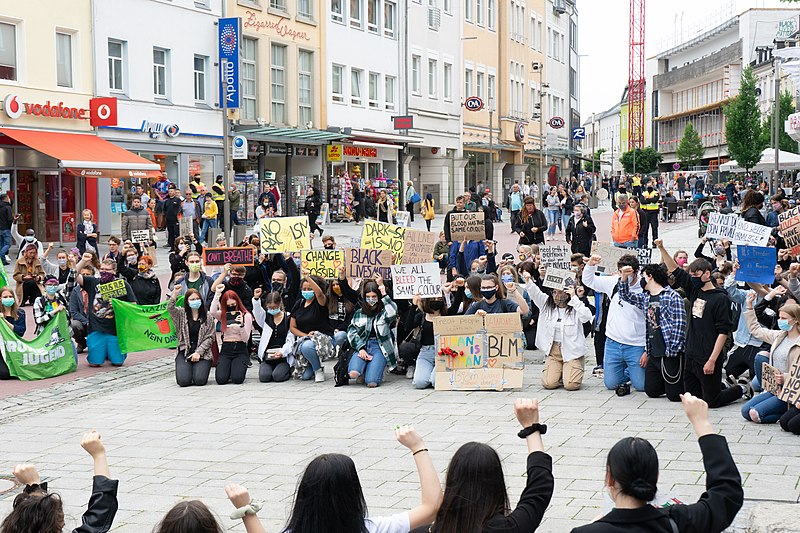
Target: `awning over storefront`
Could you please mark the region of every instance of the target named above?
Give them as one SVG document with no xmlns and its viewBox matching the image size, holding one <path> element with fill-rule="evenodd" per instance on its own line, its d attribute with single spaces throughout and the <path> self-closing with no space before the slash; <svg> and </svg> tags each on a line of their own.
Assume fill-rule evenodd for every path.
<svg viewBox="0 0 800 533">
<path fill-rule="evenodd" d="M 278 143 L 295 144 L 323 145 L 329 142 L 344 139 L 347 135 L 325 131 L 311 129 L 289 128 L 285 128 L 266 126 L 265 127 L 243 128 L 236 129 L 235 133 L 245 136 L 249 140 Z"/>
<path fill-rule="evenodd" d="M 92 134 L 29 130 L 10 128 L 0 128 L 0 133 L 26 146 L 59 160 L 59 164 L 73 175 L 99 178 L 158 177 L 161 169 L 158 164 L 141 157 Z"/>
</svg>

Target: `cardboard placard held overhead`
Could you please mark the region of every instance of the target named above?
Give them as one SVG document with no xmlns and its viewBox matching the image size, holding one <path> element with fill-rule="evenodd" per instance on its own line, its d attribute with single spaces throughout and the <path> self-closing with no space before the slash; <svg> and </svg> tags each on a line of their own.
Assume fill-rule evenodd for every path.
<svg viewBox="0 0 800 533">
<path fill-rule="evenodd" d="M 221 266 L 227 264 L 234 266 L 252 266 L 255 262 L 255 249 L 249 247 L 230 247 L 208 248 L 203 248 L 203 264 L 206 266 Z"/>
<path fill-rule="evenodd" d="M 311 249 L 308 221 L 308 217 L 278 217 L 276 218 L 265 218 L 260 220 L 261 251 L 265 254 L 301 251 Z"/>
<path fill-rule="evenodd" d="M 433 261 L 433 251 L 439 236 L 435 232 L 431 232 L 407 229 L 405 233 L 405 238 L 402 259 L 402 264 L 416 264 L 427 263 Z"/>
<path fill-rule="evenodd" d="M 619 248 L 605 242 L 594 241 L 592 245 L 591 253 L 600 255 L 602 258 L 601 264 L 597 266 L 597 272 L 608 274 L 613 274 L 618 271 L 617 264 L 620 258 L 625 255 L 633 255 L 638 257 L 638 253 L 637 249 Z"/>
<path fill-rule="evenodd" d="M 192 217 L 182 217 L 179 221 L 179 235 L 186 237 L 193 235 L 193 229 L 194 221 Z"/>
<path fill-rule="evenodd" d="M 485 224 L 483 210 L 475 212 L 462 212 L 449 214 L 451 238 L 455 242 L 461 242 L 466 240 L 477 241 L 481 241 L 485 239 Z"/>
<path fill-rule="evenodd" d="M 739 264 L 739 268 L 736 272 L 735 279 L 739 281 L 766 284 L 774 283 L 775 277 L 774 273 L 777 260 L 776 249 L 771 247 L 761 247 L 737 245 L 737 259 Z"/>
<path fill-rule="evenodd" d="M 422 264 L 412 264 L 394 265 L 391 267 L 393 284 L 393 295 L 394 299 L 411 299 L 417 294 L 423 298 L 433 298 L 442 296 L 442 286 L 440 270 L 438 264 L 434 263 L 426 263 Z"/>
<path fill-rule="evenodd" d="M 569 285 L 575 286 L 575 273 L 570 270 L 551 268 L 547 268 L 545 276 L 542 285 L 547 288 L 562 290 L 564 289 Z"/>
<path fill-rule="evenodd" d="M 710 213 L 705 237 L 711 239 L 726 239 L 737 245 L 767 246 L 769 237 L 772 231 L 771 227 L 748 222 L 734 214 Z"/>
<path fill-rule="evenodd" d="M 348 279 L 373 279 L 379 275 L 384 279 L 390 279 L 391 275 L 392 257 L 392 253 L 387 250 L 382 250 L 359 248 L 349 248 L 345 250 L 345 268 Z"/>
<path fill-rule="evenodd" d="M 762 362 L 762 388 L 765 392 L 769 392 L 780 398 L 782 386 L 777 383 L 776 375 L 780 373 L 779 370 L 767 362 Z"/>
<path fill-rule="evenodd" d="M 309 250 L 302 253 L 302 268 L 310 271 L 311 275 L 317 276 L 328 279 L 338 278 L 338 270 L 345 265 L 345 250 Z"/>
<path fill-rule="evenodd" d="M 135 243 L 143 243 L 145 244 L 150 242 L 151 238 L 149 230 L 134 230 L 130 232 L 131 236 L 131 241 Z"/>
<path fill-rule="evenodd" d="M 567 245 L 555 244 L 539 245 L 540 260 L 540 264 L 548 268 L 553 268 L 567 270 L 571 267 L 570 258 L 572 254 L 570 247 Z"/>
<path fill-rule="evenodd" d="M 398 264 L 402 261 L 406 229 L 399 226 L 371 220 L 365 220 L 361 240 L 361 249 L 387 250 L 391 252 L 394 261 Z"/>
</svg>

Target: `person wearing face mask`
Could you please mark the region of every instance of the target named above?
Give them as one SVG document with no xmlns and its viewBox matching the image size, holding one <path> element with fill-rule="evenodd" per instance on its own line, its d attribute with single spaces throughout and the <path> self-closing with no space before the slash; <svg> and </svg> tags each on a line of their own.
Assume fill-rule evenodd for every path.
<svg viewBox="0 0 800 533">
<path fill-rule="evenodd" d="M 159 280 L 152 268 L 152 260 L 148 255 L 144 255 L 138 259 L 137 268 L 137 274 L 131 283 L 132 289 L 136 297 L 137 301 L 140 305 L 155 305 L 159 303 L 161 299 L 162 291 L 161 285 Z"/>
<path fill-rule="evenodd" d="M 434 330 L 434 322 L 436 318 L 450 314 L 454 309 L 446 310 L 444 298 L 430 298 L 422 299 L 415 295 L 413 302 L 417 310 L 414 326 L 420 328 L 419 341 L 420 347 L 412 373 L 412 385 L 417 389 L 425 389 L 435 384 L 435 366 L 436 350 Z"/>
<path fill-rule="evenodd" d="M 296 376 L 303 380 L 309 380 L 313 377 L 316 383 L 324 382 L 325 376 L 321 362 L 334 353 L 333 329 L 330 323 L 326 294 L 327 284 L 323 279 L 316 276 L 311 276 L 308 270 L 304 270 L 301 285 L 300 296 L 291 311 L 290 329 L 296 338 L 294 353 L 303 357 L 297 358 L 295 364 Z"/>
<path fill-rule="evenodd" d="M 378 277 L 374 280 L 365 281 L 362 288 L 362 306 L 357 309 L 347 330 L 347 338 L 354 352 L 348 366 L 349 378 L 358 381 L 363 377 L 363 382 L 370 388 L 378 387 L 382 382 L 387 363 L 391 370 L 396 366 L 396 357 L 392 333 L 391 329 L 397 316 L 397 305 L 388 295 L 382 278 Z"/>
<path fill-rule="evenodd" d="M 3 287 L 0 291 L 0 299 L 2 316 L 18 337 L 23 337 L 26 331 L 26 316 L 24 310 L 20 309 L 13 291 L 10 287 Z M 8 368 L 3 357 L 0 357 L 0 380 L 4 380 L 19 379 L 11 376 Z"/>
<path fill-rule="evenodd" d="M 582 325 L 592 320 L 592 311 L 575 295 L 575 285 L 566 286 L 563 290 L 553 289 L 548 296 L 533 281 L 529 280 L 525 289 L 539 310 L 539 318 L 536 336 L 536 346 L 547 354 L 541 378 L 542 386 L 546 389 L 556 389 L 563 383 L 564 388 L 569 391 L 578 390 L 582 385 L 587 349 Z"/>
<path fill-rule="evenodd" d="M 764 202 L 764 194 L 755 190 L 751 189 L 746 192 L 742 201 L 741 212 L 740 216 L 745 221 L 764 226 L 768 225 L 761 212 Z"/>
<path fill-rule="evenodd" d="M 687 324 L 686 311 L 683 298 L 668 285 L 668 273 L 661 265 L 651 264 L 643 267 L 640 283 L 643 292 L 634 294 L 630 289 L 629 279 L 635 274 L 630 266 L 620 270 L 620 280 L 618 284 L 619 295 L 622 300 L 638 307 L 644 312 L 646 321 L 646 342 L 645 391 L 648 397 L 657 398 L 665 394 L 670 401 L 677 402 L 684 391 L 683 380 L 684 354 Z"/>
<path fill-rule="evenodd" d="M 76 273 L 74 269 L 75 262 L 71 259 L 72 255 L 61 249 L 57 254 L 55 263 L 49 260 L 48 256 L 53 247 L 52 242 L 46 250 L 42 258 L 42 265 L 47 276 L 52 276 L 57 278 L 59 282 L 59 292 L 67 299 L 75 285 L 75 281 Z"/>
<path fill-rule="evenodd" d="M 688 253 L 684 250 L 679 250 L 673 254 L 673 258 L 680 268 L 685 270 L 688 266 Z"/>
<path fill-rule="evenodd" d="M 606 489 L 614 503 L 614 510 L 590 524 L 574 528 L 571 533 L 662 533 L 691 532 L 718 533 L 724 531 L 733 521 L 743 504 L 744 496 L 741 477 L 731 454 L 725 437 L 716 433 L 709 420 L 707 403 L 687 393 L 682 396 L 683 409 L 697 436 L 706 474 L 706 490 L 695 504 L 681 504 L 659 507 L 649 504 L 656 496 L 659 477 L 659 461 L 657 451 L 647 440 L 636 437 L 628 437 L 621 440 L 609 451 L 606 462 L 605 481 Z"/>
<path fill-rule="evenodd" d="M 32 229 L 27 229 L 24 237 L 18 233 L 18 220 L 22 216 L 18 214 L 14 216 L 13 223 L 11 227 L 11 233 L 14 238 L 19 249 L 18 259 L 22 257 L 24 249 L 29 245 L 35 245 L 39 257 L 43 256 L 44 250 L 42 242 L 37 239 L 35 235 L 35 231 Z"/>
<path fill-rule="evenodd" d="M 624 248 L 638 248 L 639 238 L 639 231 L 641 224 L 638 213 L 635 209 L 630 209 L 628 205 L 628 196 L 624 194 L 617 195 L 617 205 L 618 209 L 612 214 L 612 220 L 611 233 L 614 246 Z"/>
<path fill-rule="evenodd" d="M 679 267 L 665 249 L 662 241 L 657 239 L 656 243 L 662 255 L 662 261 L 675 279 L 674 286 L 683 288 L 687 297 L 689 305 L 687 338 L 685 351 L 686 365 L 684 376 L 684 385 L 687 392 L 702 398 L 710 408 L 722 407 L 739 399 L 749 391 L 745 385 L 731 387 L 721 390 L 722 370 L 725 358 L 722 352 L 733 326 L 731 314 L 731 301 L 726 290 L 716 287 L 711 278 L 712 265 L 704 259 L 697 259 L 689 264 L 688 273 Z"/>
<path fill-rule="evenodd" d="M 658 238 L 658 219 L 660 207 L 659 205 L 660 195 L 658 191 L 655 187 L 655 183 L 652 179 L 647 185 L 646 191 L 642 193 L 641 209 L 646 213 L 646 226 L 649 227 L 651 232 L 653 242 Z M 647 236 L 645 233 L 645 242 L 644 246 L 647 247 Z M 643 220 L 641 226 L 645 226 L 645 222 Z"/>
<path fill-rule="evenodd" d="M 186 259 L 191 249 L 186 239 L 182 236 L 176 238 L 173 244 L 172 249 L 169 255 L 169 259 L 171 272 L 173 279 L 177 273 L 184 273 L 188 271 L 188 268 L 186 264 Z"/>
<path fill-rule="evenodd" d="M 275 213 L 274 198 L 268 194 L 263 196 L 262 202 L 258 205 L 255 211 L 255 215 L 257 219 L 261 219 L 265 218 L 274 217 Z"/>
<path fill-rule="evenodd" d="M 326 235 L 322 237 L 323 248 L 326 250 L 332 250 L 336 249 L 336 242 L 334 237 L 330 235 Z"/>
<path fill-rule="evenodd" d="M 201 216 L 202 222 L 202 227 L 199 240 L 202 244 L 206 242 L 206 237 L 210 228 L 218 228 L 218 219 L 217 221 L 218 214 L 217 205 L 212 198 L 212 193 L 206 193 L 204 199 L 203 208 L 203 212 Z"/>
<path fill-rule="evenodd" d="M 117 263 L 111 259 L 104 259 L 100 265 L 100 278 L 95 278 L 79 274 L 76 280 L 78 285 L 86 291 L 86 298 L 89 323 L 87 339 L 88 354 L 87 359 L 90 366 L 95 367 L 102 366 L 107 359 L 115 366 L 122 366 L 127 356 L 120 351 L 111 298 L 103 296 L 103 286 L 117 280 L 116 269 Z M 128 302 L 137 303 L 136 298 L 128 282 L 123 279 L 125 293 L 112 297 Z M 82 273 L 85 266 L 89 265 L 92 260 L 92 255 L 86 252 L 76 267 L 77 272 Z"/>
<path fill-rule="evenodd" d="M 347 281 L 345 269 L 341 266 L 338 270 L 338 278 L 330 280 L 326 294 L 327 300 L 327 306 L 329 313 L 329 322 L 334 331 L 333 337 L 336 346 L 341 347 L 347 339 L 347 330 L 355 312 L 359 297 L 358 293 L 350 287 Z"/>
<path fill-rule="evenodd" d="M 73 339 L 76 344 L 76 353 L 82 353 L 86 348 L 86 339 L 88 332 L 89 323 L 88 314 L 88 293 L 81 287 L 76 285 L 69 297 L 69 313 L 71 318 L 70 325 Z M 94 268 L 90 263 L 83 267 L 83 272 L 78 272 L 88 277 L 92 277 L 96 274 Z"/>
<path fill-rule="evenodd" d="M 290 379 L 294 358 L 292 351 L 295 339 L 289 328 L 290 317 L 284 310 L 280 293 L 274 292 L 269 293 L 262 297 L 262 289 L 255 289 L 253 299 L 253 314 L 256 322 L 262 329 L 258 350 L 259 366 L 259 381 L 263 383 L 272 382 L 284 382 Z"/>
<path fill-rule="evenodd" d="M 219 322 L 223 340 L 214 377 L 218 385 L 224 385 L 230 382 L 237 384 L 243 383 L 245 379 L 249 361 L 248 345 L 253 327 L 253 316 L 236 293 L 220 284 L 216 288 L 209 312 Z M 251 292 L 250 304 L 252 305 L 252 294 Z"/>
<path fill-rule="evenodd" d="M 189 272 L 186 274 L 181 282 L 181 289 L 184 296 L 189 289 L 195 289 L 201 296 L 203 302 L 209 302 L 209 295 L 213 292 L 211 288 L 213 280 L 209 277 L 203 271 L 202 261 L 199 253 L 192 251 L 187 254 L 185 261 Z M 176 292 L 176 288 L 173 286 L 173 292 Z"/>
<path fill-rule="evenodd" d="M 225 225 L 224 216 L 225 190 L 222 175 L 217 175 L 214 182 L 211 187 L 212 199 L 217 204 L 218 216 L 218 226 L 224 230 Z"/>
<path fill-rule="evenodd" d="M 23 249 L 21 257 L 17 260 L 12 276 L 16 283 L 16 295 L 21 306 L 32 304 L 37 297 L 41 296 L 43 291 L 42 282 L 45 276 L 44 268 L 39 260 L 36 246 L 33 244 L 27 244 Z"/>
<path fill-rule="evenodd" d="M 522 291 L 518 289 L 517 284 L 513 281 L 500 286 L 496 275 L 491 274 L 481 276 L 481 294 L 483 300 L 471 304 L 465 313 L 467 315 L 476 314 L 483 317 L 487 314 L 510 313 L 518 312 L 521 315 L 527 315 L 530 311 L 527 303 L 522 295 Z M 508 290 L 508 299 L 506 299 L 506 290 Z"/>
<path fill-rule="evenodd" d="M 130 248 L 122 254 L 126 261 L 119 267 L 117 272 L 119 276 L 125 279 L 131 284 L 138 274 L 137 266 L 139 261 L 139 255 L 135 249 Z"/>
<path fill-rule="evenodd" d="M 68 312 L 68 303 L 65 297 L 59 291 L 58 279 L 53 276 L 47 276 L 44 282 L 45 294 L 39 297 L 34 301 L 33 308 L 34 321 L 36 325 L 35 334 L 37 336 L 55 316 L 59 312 Z"/>
<path fill-rule="evenodd" d="M 566 242 L 570 244 L 572 253 L 580 253 L 587 257 L 591 255 L 592 242 L 595 240 L 596 225 L 583 206 L 576 205 L 573 209 L 573 215 L 569 220 L 566 226 L 565 233 Z"/>
<path fill-rule="evenodd" d="M 253 290 L 247 284 L 244 279 L 246 272 L 245 266 L 234 266 L 226 264 L 222 275 L 218 276 L 216 280 L 212 283 L 210 292 L 212 299 L 219 286 L 221 286 L 236 293 L 248 312 L 252 312 L 252 304 Z M 209 307 L 211 303 L 207 300 Z"/>
<path fill-rule="evenodd" d="M 694 255 L 698 259 L 703 259 L 707 261 L 717 268 L 725 261 L 731 261 L 732 258 L 730 242 L 725 239 L 719 240 L 710 240 L 704 236 L 700 241 Z M 704 248 L 707 244 L 711 244 L 713 251 L 713 257 L 710 257 L 703 254 Z M 685 269 L 683 265 L 679 265 L 680 267 Z"/>
<path fill-rule="evenodd" d="M 317 225 L 317 218 L 320 215 L 322 203 L 321 196 L 317 188 L 313 186 L 309 186 L 307 191 L 305 203 L 305 211 L 308 217 L 310 232 L 313 233 L 318 230 L 321 237 L 323 234 L 323 229 Z"/>
<path fill-rule="evenodd" d="M 174 326 L 177 337 L 177 348 L 175 362 L 175 375 L 177 384 L 181 387 L 193 386 L 202 386 L 207 384 L 213 360 L 212 346 L 216 341 L 215 337 L 216 321 L 206 310 L 203 297 L 196 289 L 186 289 L 180 284 L 175 286 L 167 305 L 167 309 Z M 183 307 L 177 307 L 176 302 L 179 294 L 183 294 L 184 298 Z"/>
</svg>

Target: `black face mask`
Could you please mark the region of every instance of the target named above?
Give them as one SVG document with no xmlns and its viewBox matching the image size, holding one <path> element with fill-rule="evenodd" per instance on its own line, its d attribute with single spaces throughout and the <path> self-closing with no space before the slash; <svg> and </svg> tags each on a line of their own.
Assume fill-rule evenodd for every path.
<svg viewBox="0 0 800 533">
<path fill-rule="evenodd" d="M 435 312 L 439 312 L 443 310 L 444 306 L 444 302 L 441 300 L 433 300 L 429 302 L 429 307 L 431 311 Z"/>
<path fill-rule="evenodd" d="M 642 290 L 646 291 L 646 288 L 647 282 L 643 277 L 640 281 L 640 285 L 642 289 Z"/>
<path fill-rule="evenodd" d="M 272 291 L 277 292 L 281 292 L 283 289 L 283 284 L 280 282 L 273 282 L 272 285 Z"/>
<path fill-rule="evenodd" d="M 235 277 L 231 277 L 229 280 L 228 284 L 232 287 L 238 287 L 243 285 L 244 281 L 242 278 Z"/>
</svg>

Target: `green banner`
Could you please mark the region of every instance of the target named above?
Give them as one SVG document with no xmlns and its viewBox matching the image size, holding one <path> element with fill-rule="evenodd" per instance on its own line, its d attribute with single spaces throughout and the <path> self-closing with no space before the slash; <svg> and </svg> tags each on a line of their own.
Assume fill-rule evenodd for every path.
<svg viewBox="0 0 800 533">
<path fill-rule="evenodd" d="M 19 338 L 5 320 L 0 320 L 0 334 L 2 341 L 0 348 L 11 375 L 25 381 L 49 378 L 76 371 L 77 366 L 75 350 L 70 337 L 70 330 L 65 312 L 59 312 L 46 326 L 44 330 L 34 339 L 29 341 Z"/>
<path fill-rule="evenodd" d="M 119 346 L 122 353 L 138 352 L 162 348 L 175 348 L 177 344 L 177 337 L 174 327 L 167 310 L 168 301 L 155 305 L 139 305 L 114 299 L 112 303 L 114 311 Z"/>
</svg>

